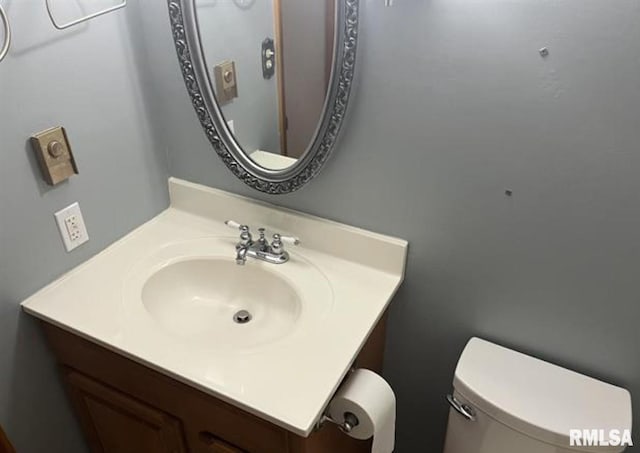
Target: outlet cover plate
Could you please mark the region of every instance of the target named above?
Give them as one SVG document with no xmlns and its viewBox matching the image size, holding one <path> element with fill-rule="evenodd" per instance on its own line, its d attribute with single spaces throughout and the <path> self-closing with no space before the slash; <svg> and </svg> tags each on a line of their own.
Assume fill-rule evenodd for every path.
<svg viewBox="0 0 640 453">
<path fill-rule="evenodd" d="M 75 203 L 55 213 L 55 217 L 64 245 L 68 253 L 88 241 L 89 237 L 80 208 L 79 203 Z"/>
</svg>

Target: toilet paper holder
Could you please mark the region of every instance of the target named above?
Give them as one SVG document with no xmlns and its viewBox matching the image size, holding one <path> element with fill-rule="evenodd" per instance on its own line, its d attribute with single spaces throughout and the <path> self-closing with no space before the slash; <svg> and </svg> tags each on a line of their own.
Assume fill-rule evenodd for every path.
<svg viewBox="0 0 640 453">
<path fill-rule="evenodd" d="M 355 427 L 359 425 L 360 421 L 356 415 L 350 412 L 345 412 L 343 415 L 344 421 L 340 421 L 333 419 L 330 415 L 324 414 L 319 421 L 316 426 L 316 430 L 321 429 L 323 425 L 327 422 L 329 422 L 337 425 L 344 433 L 349 434 Z"/>
<path fill-rule="evenodd" d="M 344 433 L 349 434 L 354 428 L 360 424 L 358 417 L 354 414 L 350 412 L 345 412 L 343 415 L 344 420 L 343 422 L 333 419 L 328 412 L 328 407 L 325 412 L 316 424 L 315 429 L 316 431 L 319 430 L 328 422 L 332 423 L 338 426 Z M 355 366 L 350 366 L 347 377 L 352 374 L 355 370 Z M 347 379 L 345 376 L 345 380 Z"/>
</svg>

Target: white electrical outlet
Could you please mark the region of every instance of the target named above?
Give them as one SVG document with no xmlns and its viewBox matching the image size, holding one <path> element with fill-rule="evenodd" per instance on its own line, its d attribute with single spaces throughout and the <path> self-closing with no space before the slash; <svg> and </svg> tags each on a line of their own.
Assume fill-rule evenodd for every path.
<svg viewBox="0 0 640 453">
<path fill-rule="evenodd" d="M 75 203 L 55 213 L 55 218 L 63 240 L 67 252 L 69 252 L 88 241 L 89 239 L 88 233 L 83 219 L 81 211 L 78 203 Z"/>
</svg>

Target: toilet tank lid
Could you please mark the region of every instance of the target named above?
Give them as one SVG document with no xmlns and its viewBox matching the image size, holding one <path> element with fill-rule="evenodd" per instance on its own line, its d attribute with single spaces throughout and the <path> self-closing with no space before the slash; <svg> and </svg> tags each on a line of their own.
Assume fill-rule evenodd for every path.
<svg viewBox="0 0 640 453">
<path fill-rule="evenodd" d="M 472 405 L 502 423 L 533 438 L 571 450 L 603 452 L 620 452 L 624 450 L 624 446 L 612 446 L 603 448 L 569 447 L 569 433 L 571 429 L 603 430 L 606 435 L 612 430 L 631 430 L 632 422 L 631 397 L 627 390 L 583 375 L 478 338 L 472 338 L 466 346 L 460 358 L 455 372 L 454 389 Z"/>
</svg>

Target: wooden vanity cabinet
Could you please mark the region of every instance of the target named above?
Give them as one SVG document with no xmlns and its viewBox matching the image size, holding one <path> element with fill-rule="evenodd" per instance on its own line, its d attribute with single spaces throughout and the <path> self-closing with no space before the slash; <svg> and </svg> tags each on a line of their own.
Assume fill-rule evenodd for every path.
<svg viewBox="0 0 640 453">
<path fill-rule="evenodd" d="M 306 439 L 218 399 L 71 333 L 44 322 L 43 326 L 49 343 L 59 363 L 69 396 L 92 453 L 370 453 L 371 441 L 358 441 L 343 434 L 336 426 L 329 423 Z M 381 372 L 385 334 L 384 318 L 372 333 L 356 361 L 356 366 Z"/>
<path fill-rule="evenodd" d="M 187 453 L 180 420 L 139 401 L 69 368 L 63 368 L 63 374 L 71 400 L 76 411 L 92 451 L 110 453 L 132 453 L 147 452 L 170 453 Z"/>
</svg>

